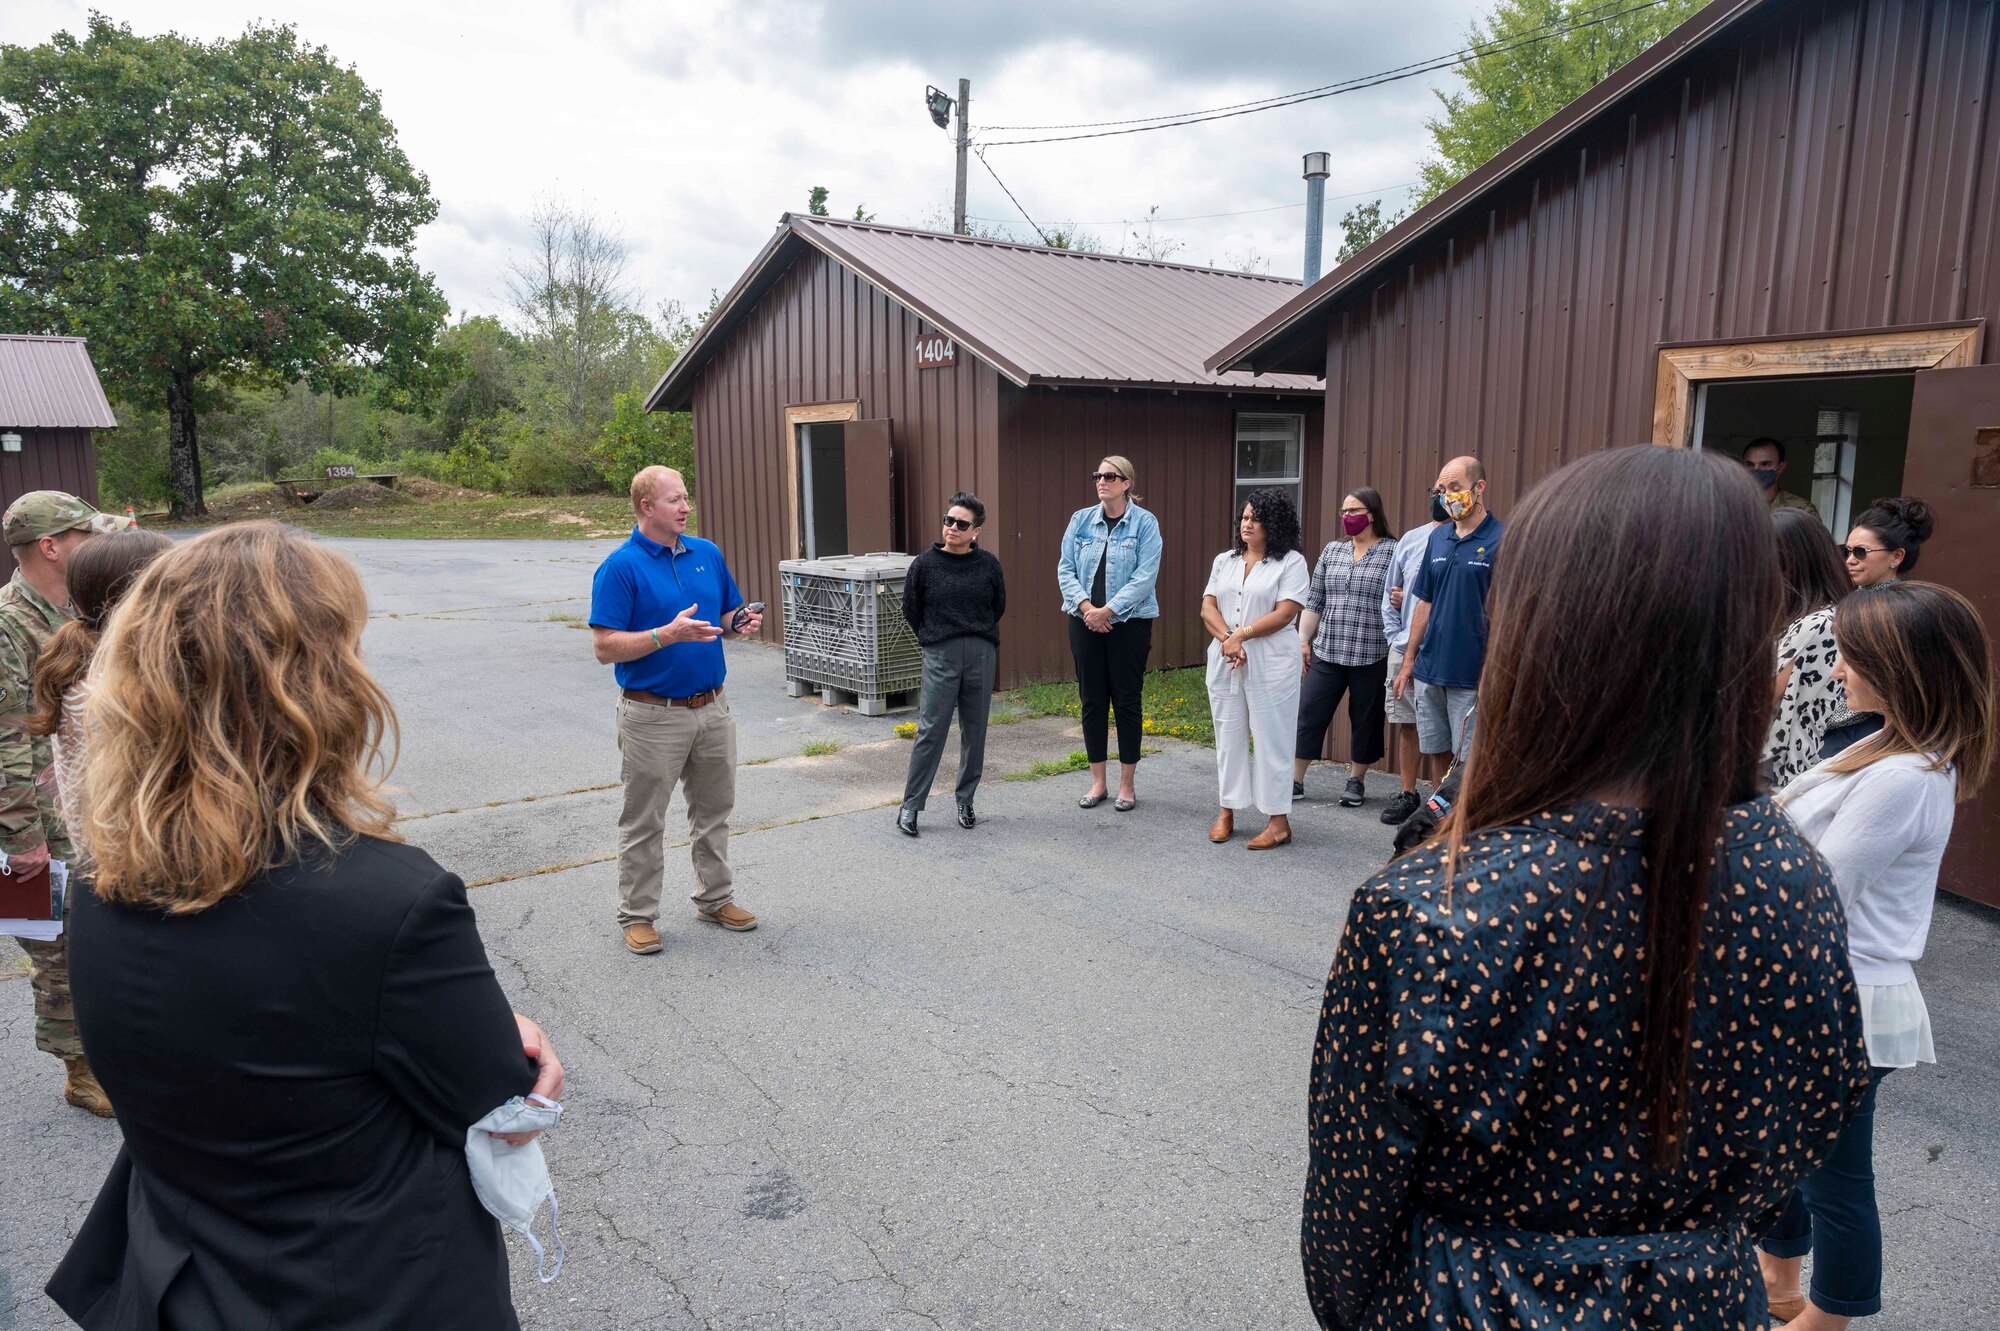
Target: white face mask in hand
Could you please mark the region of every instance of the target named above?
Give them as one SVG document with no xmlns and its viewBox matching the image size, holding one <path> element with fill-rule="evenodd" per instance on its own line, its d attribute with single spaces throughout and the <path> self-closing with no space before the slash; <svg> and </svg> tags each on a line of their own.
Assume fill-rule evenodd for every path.
<svg viewBox="0 0 2000 1331">
<path fill-rule="evenodd" d="M 501 1140 L 492 1134 L 540 1131 L 555 1127 L 562 1113 L 560 1105 L 539 1095 L 514 1097 L 467 1129 L 466 1155 L 475 1192 L 483 1206 L 505 1226 L 523 1235 L 537 1257 L 537 1279 L 548 1284 L 559 1274 L 565 1254 L 557 1222 L 557 1201 L 539 1139 L 517 1147 Z M 544 1248 L 531 1232 L 532 1221 L 545 1198 L 549 1205 L 552 1236 L 558 1246 L 554 1269 L 543 1275 Z"/>
</svg>

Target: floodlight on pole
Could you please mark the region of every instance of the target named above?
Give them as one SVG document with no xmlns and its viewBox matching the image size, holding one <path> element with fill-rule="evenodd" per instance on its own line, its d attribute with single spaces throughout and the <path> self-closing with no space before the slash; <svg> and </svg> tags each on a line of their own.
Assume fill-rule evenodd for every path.
<svg viewBox="0 0 2000 1331">
<path fill-rule="evenodd" d="M 948 128 L 951 110 L 954 104 L 953 99 L 935 86 L 927 86 L 926 95 L 926 103 L 927 109 L 935 125 L 940 128 Z"/>
</svg>

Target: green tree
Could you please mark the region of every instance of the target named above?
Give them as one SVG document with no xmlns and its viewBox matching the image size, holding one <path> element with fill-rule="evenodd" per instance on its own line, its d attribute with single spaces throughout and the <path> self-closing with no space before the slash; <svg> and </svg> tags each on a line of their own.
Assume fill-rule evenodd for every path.
<svg viewBox="0 0 2000 1331">
<path fill-rule="evenodd" d="M 830 215 L 827 206 L 829 191 L 827 187 L 817 185 L 810 188 L 808 199 L 808 211 L 810 215 L 824 217 Z"/>
<path fill-rule="evenodd" d="M 415 231 L 436 215 L 427 180 L 407 160 L 373 90 L 320 47 L 301 45 L 290 26 L 253 25 L 235 39 L 203 44 L 171 34 L 149 38 L 93 13 L 83 39 L 64 32 L 38 47 L 0 46 L 0 311 L 13 326 L 84 335 L 115 394 L 143 407 L 165 403 L 175 514 L 204 513 L 199 412 L 231 384 L 307 380 L 316 390 L 352 391 L 367 372 L 416 376 L 448 307 L 411 254 Z"/>
<path fill-rule="evenodd" d="M 517 409 L 522 344 L 497 318 L 482 316 L 466 319 L 446 329 L 440 337 L 435 359 L 441 367 L 443 382 L 435 402 L 432 418 L 445 445 L 457 444 L 474 423 Z"/>
<path fill-rule="evenodd" d="M 1407 213 L 1403 209 L 1384 217 L 1382 210 L 1382 201 L 1378 199 L 1355 207 L 1342 215 L 1339 222 L 1343 235 L 1335 257 L 1336 266 L 1347 261 L 1400 222 Z"/>
<path fill-rule="evenodd" d="M 1426 122 L 1435 156 L 1420 166 L 1421 178 L 1414 206 L 1421 207 L 1648 48 L 1703 5 L 1706 0 L 1670 0 L 1635 12 L 1607 14 L 1624 6 L 1608 6 L 1601 0 L 1498 0 L 1485 22 L 1474 21 L 1468 32 L 1468 45 L 1507 47 L 1461 65 L 1456 72 L 1466 85 L 1462 91 L 1437 93 L 1444 112 Z M 1546 40 L 1534 40 L 1540 33 L 1587 23 Z"/>
</svg>

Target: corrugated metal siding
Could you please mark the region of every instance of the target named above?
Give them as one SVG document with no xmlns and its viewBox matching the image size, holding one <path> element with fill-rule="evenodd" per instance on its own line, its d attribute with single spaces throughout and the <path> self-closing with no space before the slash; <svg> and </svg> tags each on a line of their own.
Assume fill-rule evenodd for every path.
<svg viewBox="0 0 2000 1331">
<path fill-rule="evenodd" d="M 1233 541 L 1235 418 L 1239 412 L 1296 412 L 1304 415 L 1304 494 L 1319 493 L 1323 402 L 1319 396 L 1276 398 L 1259 395 L 1125 390 L 1018 388 L 1001 385 L 1002 495 L 1013 501 L 990 515 L 988 542 L 1002 559 L 1009 578 L 1009 610 L 1003 626 L 1002 672 L 1006 682 L 1069 678 L 1073 672 L 1055 575 L 1061 537 L 1072 513 L 1096 501 L 1088 473 L 1105 455 L 1124 455 L 1134 464 L 1141 503 L 1160 520 L 1165 551 L 1158 586 L 1161 615 L 1156 625 L 1151 665 L 1155 670 L 1202 661 L 1208 638 L 1199 621 L 1200 600 L 1211 563 Z M 1305 519 L 1309 559 L 1317 554 L 1320 529 L 1310 501 Z"/>
<path fill-rule="evenodd" d="M 1328 509 L 1343 487 L 1374 480 L 1403 524 L 1420 516 L 1422 493 L 1445 458 L 1474 451 L 1488 462 L 1501 515 L 1531 483 L 1581 451 L 1648 439 L 1661 342 L 1782 337 L 1983 317 L 2000 323 L 2000 133 L 1994 99 L 2000 16 L 1997 0 L 1848 1 L 1781 6 L 1708 54 L 1651 82 L 1471 205 L 1430 244 L 1340 299 L 1330 320 L 1325 374 L 1337 407 L 1328 417 L 1322 506 Z M 1984 358 L 2000 360 L 2000 338 L 1987 336 Z"/>
<path fill-rule="evenodd" d="M 100 384 L 83 339 L 21 335 L 0 335 L 0 429 L 48 428 L 53 429 L 114 428 L 118 425 Z"/>
<path fill-rule="evenodd" d="M 786 407 L 857 400 L 861 417 L 891 419 L 904 544 L 914 549 L 934 538 L 930 530 L 952 492 L 965 487 L 985 495 L 998 489 L 997 377 L 992 369 L 962 351 L 955 367 L 917 371 L 911 364 L 913 342 L 929 325 L 852 273 L 818 253 L 808 253 L 780 278 L 704 369 L 693 393 L 697 529 L 721 545 L 746 596 L 770 603 L 764 636 L 782 641 L 778 561 L 797 555 L 785 548 L 789 535 Z"/>
<path fill-rule="evenodd" d="M 23 437 L 21 453 L 0 452 L 0 512 L 24 493 L 45 489 L 64 491 L 96 504 L 98 500 L 95 453 L 89 429 L 42 429 L 31 428 L 19 430 Z"/>
</svg>

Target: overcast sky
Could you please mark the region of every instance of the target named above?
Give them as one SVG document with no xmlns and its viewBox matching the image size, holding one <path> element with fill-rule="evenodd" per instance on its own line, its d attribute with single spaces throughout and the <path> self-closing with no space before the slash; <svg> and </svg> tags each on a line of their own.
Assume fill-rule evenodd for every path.
<svg viewBox="0 0 2000 1331">
<path fill-rule="evenodd" d="M 863 205 L 881 221 L 950 228 L 952 145 L 921 108 L 925 86 L 971 78 L 974 140 L 1026 137 L 989 126 L 1105 121 L 1233 104 L 1400 66 L 1455 49 L 1484 0 L 1266 0 L 1249 19 L 1209 0 L 1018 0 L 1005 6 L 961 0 L 749 0 L 724 5 L 651 0 L 241 2 L 98 0 L 98 8 L 145 34 L 172 29 L 204 40 L 234 35 L 255 18 L 288 22 L 358 71 L 379 93 L 413 163 L 428 175 L 441 215 L 421 236 L 419 254 L 459 313 L 501 312 L 507 256 L 524 251 L 523 220 L 537 196 L 557 194 L 615 224 L 630 246 L 632 277 L 651 303 L 677 297 L 696 309 L 734 281 L 786 210 L 803 211 L 809 186 L 827 185 L 836 215 Z M 1155 204 L 1165 221 L 1159 231 L 1187 243 L 1176 259 L 1231 267 L 1259 256 L 1274 274 L 1297 276 L 1302 268 L 1302 152 L 1330 150 L 1328 267 L 1342 210 L 1379 192 L 1399 201 L 1424 154 L 1433 88 L 1456 84 L 1448 73 L 1201 126 L 1060 144 L 990 147 L 988 160 L 1043 228 L 1076 222 L 1114 251 Z M 62 28 L 82 32 L 88 7 L 65 0 L 9 0 L 0 7 L 0 42 L 36 44 Z M 1031 237 L 1018 212 L 974 158 L 968 212 Z"/>
</svg>

